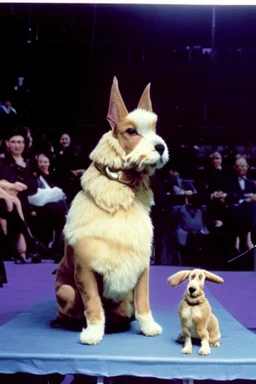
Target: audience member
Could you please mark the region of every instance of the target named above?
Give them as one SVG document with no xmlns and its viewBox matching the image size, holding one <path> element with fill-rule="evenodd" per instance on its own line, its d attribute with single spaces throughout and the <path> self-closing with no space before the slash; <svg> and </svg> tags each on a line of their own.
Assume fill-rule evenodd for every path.
<svg viewBox="0 0 256 384">
<path fill-rule="evenodd" d="M 13 183 L 20 182 L 26 185 L 26 189 L 18 193 L 18 197 L 21 202 L 22 209 L 24 216 L 24 228 L 27 228 L 27 236 L 26 240 L 29 244 L 31 249 L 31 254 L 34 255 L 33 260 L 38 260 L 38 253 L 39 251 L 48 253 L 46 248 L 32 236 L 29 227 L 34 217 L 38 215 L 40 210 L 30 204 L 28 198 L 37 194 L 38 188 L 37 178 L 34 174 L 29 161 L 25 160 L 25 156 L 24 156 L 27 145 L 27 132 L 21 129 L 14 129 L 7 135 L 6 146 L 6 153 L 0 164 L 0 179 L 3 179 Z M 45 204 L 44 207 L 44 218 L 45 216 L 44 225 L 46 229 L 48 226 L 48 220 L 52 213 L 52 206 Z"/>
<path fill-rule="evenodd" d="M 203 261 L 203 265 L 207 265 L 208 260 L 206 260 L 207 254 L 206 250 L 207 248 L 207 235 L 210 233 L 206 225 L 206 218 L 202 208 L 199 196 L 196 194 L 192 194 L 188 199 L 186 204 L 180 207 L 176 213 L 176 220 L 177 226 L 176 230 L 177 240 L 181 251 L 184 257 L 188 259 L 192 262 L 192 265 L 198 265 L 199 261 L 199 256 L 202 263 Z M 199 253 L 204 255 L 204 260 L 202 261 L 198 251 L 203 251 Z M 192 256 L 193 260 L 190 260 Z"/>
<path fill-rule="evenodd" d="M 63 189 L 67 197 L 69 205 L 73 199 L 78 192 L 81 188 L 80 180 L 82 175 L 85 171 L 88 166 L 88 154 L 84 155 L 82 145 L 75 145 L 71 143 L 71 137 L 65 133 L 60 136 L 59 147 L 55 159 L 54 166 L 56 177 L 57 182 L 59 186 Z"/>
<path fill-rule="evenodd" d="M 45 154 L 39 154 L 36 158 L 36 173 L 38 186 L 38 190 L 36 195 L 29 197 L 29 200 L 35 207 L 39 223 L 47 223 L 48 234 L 45 227 L 43 230 L 39 230 L 39 235 L 41 232 L 41 241 L 48 241 L 50 237 L 49 247 L 53 249 L 57 253 L 63 252 L 63 239 L 62 234 L 65 223 L 65 218 L 67 211 L 66 197 L 63 191 L 55 185 L 55 183 L 52 172 L 50 172 L 50 160 Z"/>
<path fill-rule="evenodd" d="M 26 189 L 25 185 L 18 182 L 14 183 L 10 183 L 5 180 L 0 180 L 0 197 L 1 201 L 0 208 L 0 223 L 2 235 L 2 245 L 5 244 L 5 250 L 10 252 L 12 257 L 14 257 L 15 261 L 20 261 L 25 264 L 27 258 L 27 242 L 32 241 L 32 236 L 27 226 L 26 226 L 21 204 L 17 196 L 18 193 Z M 34 255 L 33 262 L 39 261 L 39 258 Z"/>
<path fill-rule="evenodd" d="M 241 156 L 236 159 L 234 167 L 234 175 L 231 180 L 227 183 L 226 190 L 227 195 L 226 200 L 229 206 L 229 215 L 230 225 L 236 237 L 235 242 L 235 246 L 238 251 L 240 251 L 240 246 L 241 238 L 245 237 L 246 241 L 246 245 L 248 249 L 252 249 L 254 247 L 251 236 L 251 232 L 254 224 L 254 203 L 256 200 L 256 185 L 254 181 L 249 179 L 246 177 L 249 167 L 247 160 Z"/>
<path fill-rule="evenodd" d="M 210 194 L 216 191 L 224 191 L 227 175 L 227 173 L 222 164 L 222 157 L 220 153 L 219 152 L 215 152 L 210 155 L 210 162 L 209 166 L 205 168 L 205 185 L 208 190 Z"/>
<path fill-rule="evenodd" d="M 3 99 L 3 103 L 0 106 L 0 136 L 2 140 L 5 135 L 5 133 L 11 129 L 13 125 L 17 123 L 17 112 L 12 105 L 12 98 L 6 95 L 7 96 Z"/>
</svg>

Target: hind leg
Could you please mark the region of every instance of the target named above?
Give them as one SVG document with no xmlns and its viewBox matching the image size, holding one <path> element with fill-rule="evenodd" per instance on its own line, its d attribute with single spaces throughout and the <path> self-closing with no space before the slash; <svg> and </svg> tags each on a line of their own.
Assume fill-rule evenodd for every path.
<svg viewBox="0 0 256 384">
<path fill-rule="evenodd" d="M 217 319 L 214 314 L 211 314 L 211 316 L 210 320 L 208 324 L 209 340 L 210 345 L 214 347 L 220 347 L 220 340 L 221 336 L 219 328 L 219 324 Z"/>
<path fill-rule="evenodd" d="M 209 340 L 210 346 L 215 347 L 220 347 L 220 341 L 221 335 L 219 331 L 215 332 L 209 332 Z"/>
<path fill-rule="evenodd" d="M 56 297 L 58 305 L 57 319 L 50 322 L 50 326 L 53 328 L 65 328 L 74 330 L 81 331 L 83 326 L 85 326 L 85 319 L 83 315 L 83 307 L 80 295 L 77 289 L 71 285 L 67 284 L 61 284 L 56 291 Z"/>
<path fill-rule="evenodd" d="M 56 294 L 56 296 L 58 304 L 58 318 L 69 318 L 78 319 L 82 317 L 83 315 L 83 309 L 82 302 L 80 294 L 76 288 L 71 285 L 67 284 L 63 284 L 57 289 Z"/>
</svg>

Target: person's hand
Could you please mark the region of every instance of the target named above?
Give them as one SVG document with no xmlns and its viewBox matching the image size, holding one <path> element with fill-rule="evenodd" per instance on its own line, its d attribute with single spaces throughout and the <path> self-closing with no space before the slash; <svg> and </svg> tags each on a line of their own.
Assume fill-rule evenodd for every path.
<svg viewBox="0 0 256 384">
<path fill-rule="evenodd" d="M 249 194 L 245 194 L 245 201 L 248 202 L 256 202 L 256 194 L 251 193 Z"/>
<path fill-rule="evenodd" d="M 11 212 L 13 209 L 13 205 L 17 203 L 17 197 L 12 195 L 6 191 L 4 189 L 0 188 L 0 198 L 2 198 L 5 202 L 8 212 Z"/>
<path fill-rule="evenodd" d="M 218 191 L 213 192 L 210 197 L 212 198 L 210 199 L 217 199 L 225 201 L 223 200 L 226 198 L 227 194 L 222 191 L 218 190 Z"/>
<path fill-rule="evenodd" d="M 24 184 L 20 182 L 15 182 L 14 184 L 14 188 L 17 192 L 21 192 L 27 189 L 27 186 Z"/>
<path fill-rule="evenodd" d="M 186 190 L 188 191 L 184 191 L 185 196 L 190 196 L 194 193 L 190 190 Z"/>
<path fill-rule="evenodd" d="M 13 183 L 11 183 L 6 180 L 0 180 L 0 187 L 4 189 L 10 189 L 12 187 Z"/>
<path fill-rule="evenodd" d="M 14 196 L 16 196 L 18 192 L 21 192 L 27 189 L 27 186 L 24 184 L 20 182 L 18 182 L 12 183 L 5 180 L 1 180 L 0 183 L 0 187 L 2 188 L 8 193 Z"/>
<path fill-rule="evenodd" d="M 223 222 L 221 220 L 217 220 L 213 223 L 216 225 L 214 226 L 218 228 L 222 226 L 223 226 Z"/>
</svg>

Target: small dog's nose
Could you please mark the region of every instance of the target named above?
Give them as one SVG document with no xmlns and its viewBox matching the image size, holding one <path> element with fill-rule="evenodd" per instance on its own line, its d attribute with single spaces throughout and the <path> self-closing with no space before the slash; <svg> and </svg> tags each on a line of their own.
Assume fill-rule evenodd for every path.
<svg viewBox="0 0 256 384">
<path fill-rule="evenodd" d="M 189 291 L 191 294 L 195 292 L 197 290 L 195 288 L 191 287 L 190 286 Z"/>
<path fill-rule="evenodd" d="M 155 148 L 157 152 L 161 155 L 162 155 L 165 149 L 164 145 L 162 144 L 158 144 L 154 146 L 156 147 Z"/>
</svg>

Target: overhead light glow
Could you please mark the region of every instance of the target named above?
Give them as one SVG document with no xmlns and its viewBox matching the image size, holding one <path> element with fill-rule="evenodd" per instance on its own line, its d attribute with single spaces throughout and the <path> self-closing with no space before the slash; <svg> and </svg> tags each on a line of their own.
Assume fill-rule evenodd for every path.
<svg viewBox="0 0 256 384">
<path fill-rule="evenodd" d="M 147 1 L 125 0 L 120 1 L 112 0 L 101 0 L 97 1 L 85 0 L 39 0 L 31 1 L 21 0 L 23 1 L 17 0 L 10 0 L 12 1 L 4 0 L 0 0 L 0 3 L 32 3 L 30 4 L 37 3 L 43 3 L 47 4 L 51 3 L 56 4 L 140 4 L 163 5 L 192 5 L 215 6 L 256 6 L 256 0 L 157 0 L 155 1 L 151 0 Z"/>
</svg>

